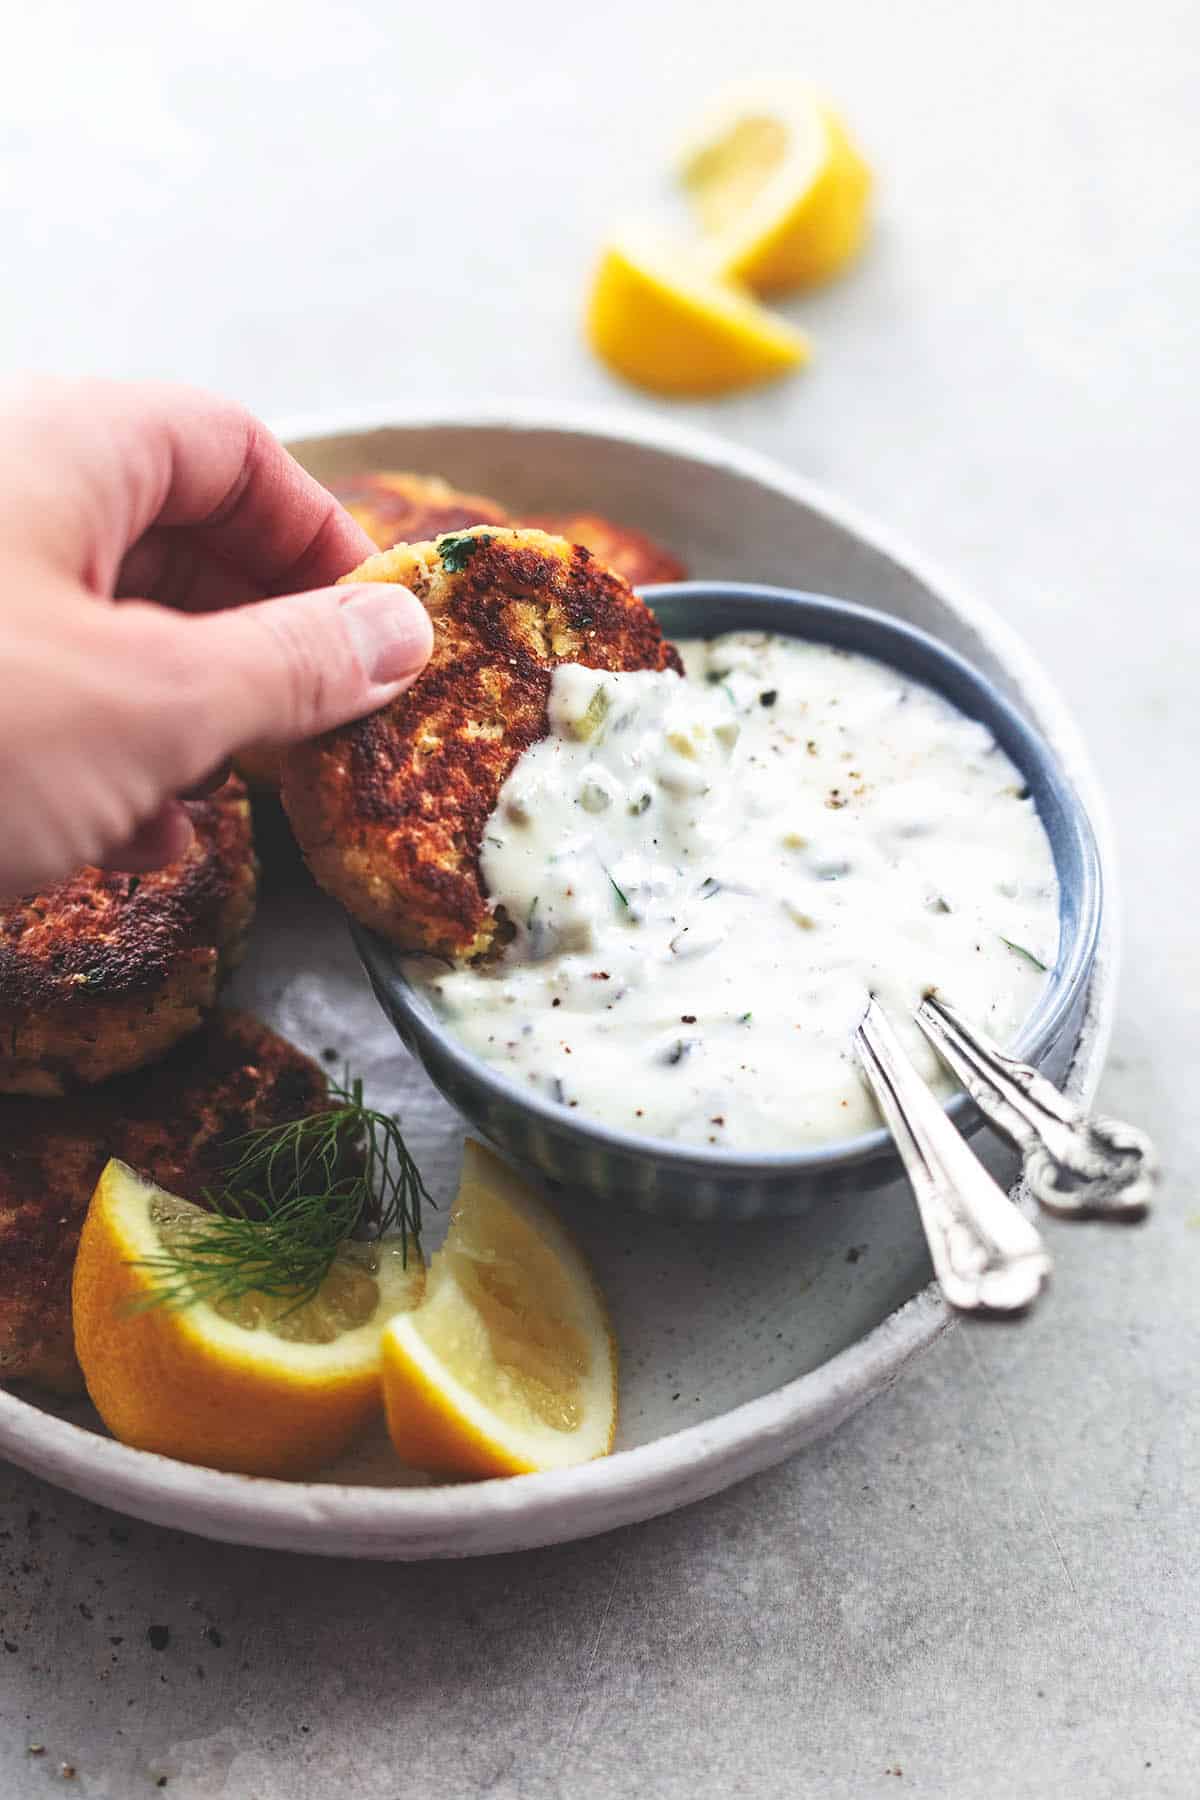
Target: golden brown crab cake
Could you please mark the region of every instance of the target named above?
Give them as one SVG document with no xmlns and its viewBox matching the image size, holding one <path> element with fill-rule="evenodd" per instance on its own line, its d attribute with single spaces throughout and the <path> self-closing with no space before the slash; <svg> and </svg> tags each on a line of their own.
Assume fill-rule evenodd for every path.
<svg viewBox="0 0 1200 1800">
<path fill-rule="evenodd" d="M 484 527 L 376 555 L 346 579 L 401 582 L 421 598 L 433 620 L 435 640 L 430 664 L 408 693 L 370 717 L 292 750 L 285 763 L 282 799 L 315 878 L 358 919 L 403 946 L 457 959 L 477 959 L 493 948 L 504 925 L 489 908 L 478 858 L 484 830 L 504 782 L 523 750 L 548 732 L 547 705 L 553 668 L 568 661 L 609 670 L 681 670 L 680 659 L 644 603 L 585 549 L 533 529 L 493 529 Z"/>
<path fill-rule="evenodd" d="M 81 1386 L 74 1353 L 70 1309 L 71 1276 L 80 1230 L 95 1183 L 109 1157 L 118 1157 L 172 1192 L 203 1205 L 205 1188 L 219 1188 L 230 1142 L 246 1132 L 299 1119 L 328 1105 L 326 1076 L 317 1064 L 255 1017 L 219 1009 L 204 1028 L 190 1036 L 153 1069 L 125 1076 L 59 1100 L 0 1098 L 0 1380 L 25 1379 L 65 1392 Z"/>
<path fill-rule="evenodd" d="M 541 516 L 531 522 L 539 528 L 589 548 L 601 563 L 636 588 L 654 584 L 680 581 L 688 578 L 689 571 L 684 563 L 644 533 L 615 523 L 599 515 L 588 513 Z"/>
<path fill-rule="evenodd" d="M 437 476 L 395 471 L 379 471 L 351 478 L 332 487 L 337 498 L 382 550 L 402 542 L 418 543 L 480 524 L 510 524 L 511 516 L 500 503 L 488 497 L 462 492 Z"/>
<path fill-rule="evenodd" d="M 481 523 L 510 524 L 510 515 L 495 499 L 458 491 L 441 477 L 394 471 L 378 471 L 351 478 L 331 490 L 381 550 L 402 542 L 419 542 Z M 234 758 L 236 769 L 255 792 L 278 792 L 285 750 L 277 745 L 262 743 L 243 748 Z"/>
<path fill-rule="evenodd" d="M 56 887 L 0 904 L 0 1092 L 55 1096 L 155 1061 L 200 1023 L 215 1003 L 223 975 L 238 961 L 254 910 L 257 880 L 248 801 L 243 783 L 235 777 L 210 797 L 187 803 L 196 836 L 186 855 L 165 869 L 140 875 L 107 872 L 90 866 Z"/>
</svg>

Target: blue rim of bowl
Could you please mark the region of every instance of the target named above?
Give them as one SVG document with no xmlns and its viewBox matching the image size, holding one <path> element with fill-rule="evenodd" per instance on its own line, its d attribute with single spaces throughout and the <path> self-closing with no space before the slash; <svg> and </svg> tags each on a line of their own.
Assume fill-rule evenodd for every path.
<svg viewBox="0 0 1200 1800">
<path fill-rule="evenodd" d="M 830 596 L 762 584 L 700 580 L 650 586 L 638 591 L 652 610 L 670 601 L 735 599 L 793 606 L 808 620 L 840 621 L 848 637 L 855 626 L 908 647 L 917 662 L 939 664 L 951 678 L 945 683 L 921 675 L 909 676 L 940 693 L 960 711 L 983 722 L 1025 776 L 1041 771 L 1046 787 L 1058 792 L 1062 826 L 1073 840 L 1080 878 L 1076 889 L 1077 925 L 1069 941 L 1061 939 L 1050 981 L 1009 1051 L 1018 1059 L 1036 1064 L 1058 1038 L 1081 999 L 1091 973 L 1101 926 L 1102 881 L 1098 849 L 1089 816 L 1049 744 L 985 674 L 941 640 L 895 616 Z M 498 1099 L 583 1145 L 599 1145 L 622 1156 L 649 1160 L 704 1175 L 829 1174 L 874 1160 L 892 1148 L 891 1136 L 883 1125 L 853 1138 L 791 1151 L 733 1152 L 683 1145 L 677 1141 L 627 1133 L 574 1113 L 527 1091 L 491 1065 L 462 1048 L 429 1010 L 419 1006 L 400 962 L 406 952 L 370 930 L 351 921 L 352 937 L 373 986 L 386 989 L 392 1006 L 403 1013 L 415 1037 L 429 1036 L 460 1077 L 491 1089 Z M 809 641 L 840 644 L 842 634 L 746 625 L 740 629 L 771 629 Z M 945 1100 L 945 1110 L 956 1122 L 972 1103 L 959 1091 Z M 856 653 L 904 670 L 873 650 L 859 647 Z M 978 709 L 962 703 L 963 693 L 979 699 Z"/>
</svg>

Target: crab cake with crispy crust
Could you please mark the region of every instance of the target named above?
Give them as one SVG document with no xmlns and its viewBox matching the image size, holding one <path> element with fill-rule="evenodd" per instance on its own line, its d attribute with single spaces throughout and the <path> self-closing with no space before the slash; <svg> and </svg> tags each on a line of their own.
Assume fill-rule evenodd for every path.
<svg viewBox="0 0 1200 1800">
<path fill-rule="evenodd" d="M 237 962 L 254 910 L 257 879 L 248 801 L 243 783 L 234 777 L 210 797 L 187 803 L 196 836 L 185 856 L 165 869 L 138 876 L 86 868 L 56 887 L 0 905 L 0 1092 L 54 1096 L 155 1061 L 200 1023 L 215 1003 L 222 976 Z"/>
<path fill-rule="evenodd" d="M 587 513 L 542 516 L 532 522 L 541 529 L 587 547 L 603 565 L 622 577 L 633 587 L 684 580 L 690 574 L 685 564 L 644 533 L 615 523 L 599 515 Z"/>
<path fill-rule="evenodd" d="M 249 1014 L 221 1011 L 155 1067 L 55 1101 L 0 1098 L 0 1380 L 23 1378 L 66 1392 L 81 1386 L 73 1348 L 70 1307 L 71 1276 L 80 1231 L 95 1184 L 108 1158 L 117 1156 L 173 1193 L 203 1205 L 205 1188 L 219 1188 L 231 1141 L 249 1131 L 289 1122 L 323 1109 L 329 1103 L 326 1076 L 315 1062 Z"/>
<path fill-rule="evenodd" d="M 385 550 L 401 542 L 418 543 L 480 524 L 510 524 L 512 516 L 496 500 L 459 491 L 440 477 L 406 472 L 380 471 L 349 479 L 332 487 L 335 495 L 379 547 Z"/>
<path fill-rule="evenodd" d="M 440 477 L 403 472 L 381 471 L 354 477 L 330 489 L 381 550 L 402 542 L 419 542 L 481 523 L 511 524 L 510 514 L 494 499 L 458 491 Z M 284 751 L 279 745 L 259 743 L 240 750 L 234 760 L 238 771 L 255 792 L 276 792 L 280 785 Z"/>
<path fill-rule="evenodd" d="M 553 669 L 564 662 L 611 670 L 681 670 L 679 659 L 644 603 L 584 549 L 536 530 L 475 529 L 427 543 L 401 546 L 371 559 L 346 580 L 402 582 L 424 602 L 434 623 L 435 645 L 427 669 L 404 695 L 378 713 L 292 750 L 286 761 L 282 798 L 315 878 L 359 920 L 406 947 L 458 959 L 484 956 L 502 940 L 504 921 L 490 910 L 478 859 L 483 833 L 504 781 L 524 749 L 548 733 L 547 706 Z"/>
</svg>

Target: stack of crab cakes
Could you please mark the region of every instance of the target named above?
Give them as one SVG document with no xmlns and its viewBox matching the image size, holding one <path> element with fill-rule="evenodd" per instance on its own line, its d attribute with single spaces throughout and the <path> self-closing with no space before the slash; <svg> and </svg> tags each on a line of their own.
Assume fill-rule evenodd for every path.
<svg viewBox="0 0 1200 1800">
<path fill-rule="evenodd" d="M 328 1105 L 327 1080 L 320 1067 L 258 1020 L 218 1008 L 220 985 L 241 956 L 256 907 L 257 870 L 248 800 L 243 783 L 234 778 L 208 798 L 187 803 L 196 835 L 184 857 L 160 871 L 135 876 L 86 867 L 55 887 L 0 903 L 0 1380 L 22 1379 L 66 1393 L 81 1387 L 71 1335 L 70 1288 L 75 1251 L 93 1187 L 109 1156 L 119 1156 L 198 1204 L 220 1180 L 225 1149 L 243 1133 L 305 1116 Z"/>
</svg>

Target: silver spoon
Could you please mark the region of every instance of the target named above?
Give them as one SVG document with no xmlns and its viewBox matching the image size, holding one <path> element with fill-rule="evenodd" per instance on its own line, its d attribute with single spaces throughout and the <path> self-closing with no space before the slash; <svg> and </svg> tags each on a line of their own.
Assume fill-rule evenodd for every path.
<svg viewBox="0 0 1200 1800">
<path fill-rule="evenodd" d="M 1050 1273 L 1052 1262 L 1035 1227 L 1023 1216 L 975 1156 L 901 1046 L 877 1001 L 873 997 L 852 1039 L 872 1090 L 900 1153 L 918 1205 L 936 1275 L 945 1298 L 956 1310 L 1001 1316 L 1022 1312 L 1035 1301 Z"/>
<path fill-rule="evenodd" d="M 1120 1121 L 1090 1116 L 1059 1093 L 1052 1083 L 1030 1066 L 1009 1057 L 940 997 L 929 995 L 914 1016 L 935 1049 L 989 1122 L 1021 1151 L 1026 1181 L 1042 1208 L 1060 1217 L 1134 1222 L 1146 1216 L 1158 1173 L 1156 1156 L 1147 1135 Z"/>
</svg>

